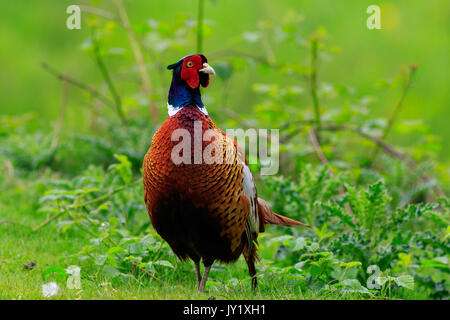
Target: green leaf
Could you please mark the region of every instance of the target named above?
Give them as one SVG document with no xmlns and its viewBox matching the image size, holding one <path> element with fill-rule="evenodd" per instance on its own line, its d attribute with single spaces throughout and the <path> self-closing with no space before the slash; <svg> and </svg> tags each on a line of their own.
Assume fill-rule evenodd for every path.
<svg viewBox="0 0 450 320">
<path fill-rule="evenodd" d="M 275 243 L 280 243 L 280 242 L 284 244 L 285 246 L 288 242 L 288 241 L 294 238 L 294 236 L 288 235 L 285 235 L 277 237 L 271 239 L 267 242 L 267 246 L 270 246 Z"/>
<path fill-rule="evenodd" d="M 125 249 L 124 249 L 121 247 L 112 247 L 107 251 L 108 255 L 114 255 L 118 253 L 126 253 Z"/>
<path fill-rule="evenodd" d="M 298 251 L 303 249 L 306 245 L 306 242 L 304 237 L 300 237 L 294 240 L 294 246 L 292 250 L 294 251 Z"/>
<path fill-rule="evenodd" d="M 309 246 L 307 246 L 308 251 L 313 252 L 317 251 L 320 247 L 318 243 L 315 242 L 313 243 Z"/>
<path fill-rule="evenodd" d="M 152 273 L 156 273 L 157 272 L 154 266 L 152 261 L 149 262 L 145 265 L 145 269 L 150 272 Z"/>
<path fill-rule="evenodd" d="M 343 262 L 340 263 L 340 267 L 350 268 L 358 266 L 361 266 L 362 264 L 361 262 L 357 261 L 353 261 L 351 262 L 347 262 L 349 263 Z"/>
<path fill-rule="evenodd" d="M 207 280 L 205 285 L 206 289 L 208 287 L 215 287 L 219 286 L 219 283 L 215 281 L 209 280 Z"/>
<path fill-rule="evenodd" d="M 344 283 L 345 287 L 344 291 L 349 292 L 355 292 L 371 294 L 369 290 L 366 287 L 362 286 L 360 282 L 356 279 L 347 279 L 343 281 L 342 282 L 343 285 Z"/>
<path fill-rule="evenodd" d="M 420 262 L 422 266 L 430 268 L 437 268 L 448 269 L 448 265 L 447 264 L 443 264 L 442 262 L 435 259 L 430 259 L 426 260 L 421 260 Z"/>
<path fill-rule="evenodd" d="M 308 262 L 306 261 L 302 261 L 297 263 L 296 263 L 294 267 L 296 270 L 301 271 L 302 271 L 302 267 Z"/>
<path fill-rule="evenodd" d="M 104 255 L 101 255 L 97 256 L 94 262 L 95 264 L 100 266 L 104 265 L 105 262 L 108 256 L 109 255 L 102 254 Z"/>
<path fill-rule="evenodd" d="M 414 289 L 414 279 L 412 276 L 408 275 L 402 275 L 395 278 L 395 282 L 400 286 L 412 290 Z"/>
<path fill-rule="evenodd" d="M 403 253 L 399 253 L 399 264 L 404 267 L 408 267 L 410 264 L 412 259 L 411 255 Z"/>
<path fill-rule="evenodd" d="M 76 225 L 76 221 L 71 220 L 68 220 L 64 221 L 58 222 L 58 227 L 59 227 L 61 232 L 63 233 L 70 229 L 72 227 Z"/>
<path fill-rule="evenodd" d="M 105 277 L 110 278 L 114 278 L 120 275 L 121 273 L 121 272 L 112 266 L 108 265 L 106 265 L 103 269 L 103 273 Z"/>
<path fill-rule="evenodd" d="M 156 265 L 158 265 L 168 267 L 174 269 L 174 267 L 169 261 L 165 260 L 160 260 L 153 263 Z"/>
<path fill-rule="evenodd" d="M 438 257 L 434 258 L 434 260 L 444 264 L 447 265 L 448 263 L 448 257 L 446 256 L 441 256 L 443 257 Z"/>
</svg>

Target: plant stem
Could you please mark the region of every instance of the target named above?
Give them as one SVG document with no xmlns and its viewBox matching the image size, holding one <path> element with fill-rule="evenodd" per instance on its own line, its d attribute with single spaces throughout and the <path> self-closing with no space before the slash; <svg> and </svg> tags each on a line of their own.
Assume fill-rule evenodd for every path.
<svg viewBox="0 0 450 320">
<path fill-rule="evenodd" d="M 59 80 L 64 81 L 73 85 L 79 88 L 87 91 L 93 96 L 97 98 L 103 103 L 113 109 L 115 108 L 114 103 L 108 98 L 100 92 L 93 87 L 85 84 L 80 81 L 58 71 L 49 66 L 47 63 L 43 62 L 42 65 L 43 69 L 47 71 L 57 77 Z"/>
<path fill-rule="evenodd" d="M 158 118 L 158 110 L 157 106 L 154 102 L 152 96 L 152 89 L 150 77 L 148 75 L 145 64 L 142 52 L 140 47 L 136 39 L 135 34 L 130 26 L 129 20 L 124 6 L 122 0 L 117 0 L 114 2 L 119 12 L 120 21 L 127 33 L 128 39 L 137 63 L 142 81 L 142 88 L 146 95 L 149 100 L 149 106 L 152 117 L 155 122 Z"/>
<path fill-rule="evenodd" d="M 165 282 L 161 280 L 145 269 L 137 265 L 136 265 L 139 270 L 140 270 L 161 284 L 165 286 L 166 284 Z"/>
<path fill-rule="evenodd" d="M 121 98 L 116 89 L 107 68 L 102 59 L 99 47 L 98 41 L 96 38 L 94 30 L 92 30 L 92 38 L 94 50 L 94 54 L 95 60 L 106 83 L 110 92 L 113 97 L 115 104 L 116 111 L 123 124 L 127 125 L 127 121 L 123 112 L 122 107 L 122 103 Z"/>
<path fill-rule="evenodd" d="M 67 102 L 68 83 L 66 80 L 62 80 L 62 95 L 60 109 L 59 107 L 58 121 L 55 127 L 54 134 L 51 144 L 50 148 L 53 152 L 55 150 L 58 144 L 61 130 L 62 128 Z"/>
<path fill-rule="evenodd" d="M 316 153 L 319 158 L 324 165 L 328 166 L 328 171 L 330 175 L 334 176 L 335 174 L 334 170 L 332 168 L 323 152 L 319 142 L 317 132 L 313 129 L 315 128 L 311 128 L 309 132 L 310 136 L 310 139 L 312 143 Z M 353 213 L 350 206 L 348 202 L 345 202 L 345 208 L 348 214 L 352 216 L 353 216 Z M 341 185 L 338 189 L 339 194 L 344 197 L 345 192 L 343 187 Z"/>
<path fill-rule="evenodd" d="M 76 204 L 76 203 L 63 207 L 61 211 L 58 213 L 49 218 L 37 226 L 33 227 L 31 227 L 32 231 L 36 231 L 40 229 L 52 221 L 53 221 L 63 214 L 68 212 L 70 208 L 71 209 L 76 209 L 78 208 L 87 206 L 105 200 L 113 195 L 126 189 L 129 187 L 142 182 L 142 178 L 139 178 L 134 181 L 129 183 L 129 184 L 119 187 L 104 195 L 94 199 L 84 202 Z M 11 222 L 9 223 L 13 223 L 17 224 L 19 223 Z"/>
<path fill-rule="evenodd" d="M 318 41 L 317 37 L 310 40 L 310 60 L 310 89 L 313 102 L 315 117 L 316 130 L 320 134 L 321 129 L 320 108 L 317 92 L 317 63 Z M 318 140 L 320 141 L 320 136 L 318 136 Z"/>
<path fill-rule="evenodd" d="M 198 0 L 198 11 L 197 30 L 197 53 L 202 53 L 203 47 L 203 27 L 204 7 L 204 0 Z"/>
<path fill-rule="evenodd" d="M 407 163 L 408 166 L 414 169 L 418 169 L 418 165 L 411 159 L 405 154 L 397 150 L 392 146 L 388 144 L 379 138 L 370 135 L 363 131 L 359 128 L 350 126 L 342 125 L 331 125 L 322 127 L 322 131 L 350 131 L 358 134 L 362 137 L 366 139 L 371 141 L 392 157 L 397 158 Z M 434 190 L 437 195 L 442 198 L 446 197 L 446 196 L 440 187 L 436 184 L 434 187 Z M 429 182 L 432 180 L 426 175 L 421 173 L 421 177 L 425 182 Z"/>
<path fill-rule="evenodd" d="M 394 124 L 398 117 L 398 115 L 402 107 L 404 100 L 409 89 L 417 68 L 417 65 L 411 64 L 409 68 L 405 84 L 404 84 L 401 96 L 388 120 L 387 124 L 382 133 L 380 137 L 382 141 L 387 137 L 391 130 Z M 380 146 L 376 145 L 372 152 L 370 159 L 374 159 L 379 151 L 379 147 Z"/>
</svg>

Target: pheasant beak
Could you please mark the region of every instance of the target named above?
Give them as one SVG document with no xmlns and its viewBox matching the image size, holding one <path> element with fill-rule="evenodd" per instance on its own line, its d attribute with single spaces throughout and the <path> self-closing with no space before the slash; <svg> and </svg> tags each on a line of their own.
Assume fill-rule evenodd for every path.
<svg viewBox="0 0 450 320">
<path fill-rule="evenodd" d="M 198 70 L 200 71 L 199 72 L 205 73 L 207 74 L 211 74 L 215 76 L 216 76 L 215 70 L 210 66 L 209 67 L 208 63 L 203 63 L 203 68 Z"/>
</svg>

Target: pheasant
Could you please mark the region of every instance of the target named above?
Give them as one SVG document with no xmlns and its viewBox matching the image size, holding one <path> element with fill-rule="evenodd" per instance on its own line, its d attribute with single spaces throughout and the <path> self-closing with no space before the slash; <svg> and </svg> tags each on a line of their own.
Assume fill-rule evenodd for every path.
<svg viewBox="0 0 450 320">
<path fill-rule="evenodd" d="M 183 57 L 180 61 L 167 67 L 173 74 L 168 100 L 168 118 L 153 136 L 151 145 L 144 159 L 143 168 L 144 199 L 152 225 L 158 233 L 169 245 L 178 258 L 184 261 L 190 258 L 195 263 L 197 283 L 196 287 L 199 292 L 203 291 L 211 267 L 214 262 L 233 263 L 243 254 L 246 261 L 254 290 L 257 286 L 255 263 L 257 259 L 257 234 L 264 231 L 264 225 L 268 224 L 288 226 L 307 225 L 272 212 L 268 203 L 257 196 L 255 184 L 244 153 L 235 140 L 218 128 L 210 118 L 201 98 L 200 86 L 205 87 L 209 85 L 210 75 L 215 75 L 214 69 L 209 65 L 205 56 L 200 54 Z M 204 265 L 203 277 L 200 272 L 200 260 Z M 204 135 L 208 132 L 213 132 L 212 137 L 205 139 Z M 208 148 L 213 151 L 209 153 L 205 152 Z M 184 133 L 177 137 L 177 132 Z"/>
</svg>

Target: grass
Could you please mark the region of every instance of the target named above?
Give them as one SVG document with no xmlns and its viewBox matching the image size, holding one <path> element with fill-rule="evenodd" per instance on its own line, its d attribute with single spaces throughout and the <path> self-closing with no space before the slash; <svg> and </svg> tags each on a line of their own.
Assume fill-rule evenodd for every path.
<svg viewBox="0 0 450 320">
<path fill-rule="evenodd" d="M 263 1 L 257 6 L 248 3 L 198 0 L 198 7 L 177 0 L 167 3 L 136 2 L 123 5 L 120 0 L 101 3 L 105 10 L 117 12 L 124 29 L 105 19 L 90 20 L 84 12 L 82 31 L 70 32 L 64 29 L 64 1 L 57 7 L 38 2 L 29 17 L 15 6 L 5 9 L 9 18 L 1 22 L 11 42 L 4 59 L 10 69 L 3 106 L 5 114 L 39 113 L 30 121 L 0 116 L 0 299 L 43 299 L 42 284 L 57 280 L 62 290 L 53 299 L 206 299 L 212 296 L 221 299 L 333 299 L 440 298 L 448 298 L 448 211 L 450 206 L 444 195 L 449 180 L 446 162 L 438 163 L 433 173 L 426 163 L 447 159 L 450 153 L 441 144 L 450 133 L 443 125 L 440 106 L 448 95 L 439 88 L 445 83 L 441 59 L 446 52 L 443 9 L 449 5 L 442 0 L 435 5 L 381 3 L 383 31 L 376 32 L 365 29 L 367 1 L 337 7 L 329 0 L 317 4 L 300 4 L 295 0 Z M 180 263 L 148 224 L 141 186 L 128 187 L 140 168 L 154 128 L 148 120 L 148 106 L 156 125 L 167 116 L 164 107 L 169 76 L 164 66 L 193 51 L 196 46 L 221 70 L 204 96 L 213 119 L 223 128 L 249 123 L 249 127 L 281 128 L 283 152 L 281 175 L 258 189 L 258 193 L 272 202 L 278 212 L 283 211 L 316 227 L 308 231 L 269 227 L 261 238 L 258 293 L 252 293 L 246 264 L 243 259 L 229 266 L 214 265 L 204 294 L 196 294 L 193 263 Z M 95 103 L 91 114 L 91 102 L 75 85 L 113 107 L 123 124 L 109 123 L 108 114 Z M 381 265 L 385 283 L 380 291 L 369 288 L 367 266 Z M 81 265 L 81 290 L 67 289 L 65 267 Z M 416 24 L 420 30 L 413 30 L 408 22 L 420 16 L 432 17 L 435 24 Z M 386 93 L 407 75 L 403 92 Z M 164 49 L 154 44 L 158 39 L 178 44 Z M 356 140 L 336 131 L 353 131 L 363 140 Z M 123 81 L 124 74 L 142 79 L 133 84 Z M 148 29 L 148 18 L 157 20 L 161 27 Z M 311 118 L 316 125 L 314 132 L 302 121 Z M 38 66 L 43 62 L 43 67 L 63 82 L 55 81 Z M 409 75 L 399 69 L 413 61 Z M 384 159 L 380 154 L 372 165 L 378 149 L 392 157 Z M 253 58 L 246 68 L 240 56 Z M 409 120 L 417 116 L 431 127 Z M 30 260 L 38 264 L 32 269 L 23 268 Z M 53 133 L 51 124 L 57 113 L 59 118 Z M 257 35 L 258 41 L 246 39 L 245 34 Z M 412 83 L 411 77 L 417 65 L 420 70 Z M 309 86 L 311 97 L 299 92 Z M 314 165 L 318 158 L 330 167 Z M 146 103 L 136 97 L 151 97 Z M 255 89 L 268 85 L 269 91 Z M 220 55 L 235 50 L 239 54 Z M 306 71 L 310 51 L 310 71 Z M 439 177 L 437 185 L 433 185 L 433 177 Z M 44 15 L 50 23 L 41 24 Z M 271 27 L 265 21 L 278 21 Z M 45 91 L 38 84 L 45 80 Z M 104 89 L 96 90 L 102 80 Z M 49 275 L 51 269 L 60 271 Z"/>
<path fill-rule="evenodd" d="M 260 281 L 261 285 L 257 294 L 253 294 L 249 288 L 245 286 L 237 290 L 229 292 L 213 291 L 197 294 L 194 287 L 195 277 L 193 273 L 186 275 L 193 266 L 191 262 L 177 267 L 174 272 L 164 274 L 162 278 L 168 285 L 163 286 L 143 276 L 140 280 L 141 285 L 137 285 L 134 281 L 130 283 L 113 283 L 99 277 L 86 278 L 82 277 L 82 290 L 60 292 L 54 299 L 141 299 L 145 300 L 156 299 L 208 299 L 211 295 L 218 299 L 264 299 L 368 299 L 362 295 L 322 294 L 315 294 L 311 292 L 302 292 L 295 288 L 278 286 L 279 281 Z M 82 245 L 81 241 L 62 237 L 46 229 L 34 234 L 15 227 L 8 227 L 2 226 L 0 230 L 3 235 L 0 239 L 2 261 L 0 265 L 0 299 L 43 299 L 41 288 L 45 282 L 40 273 L 49 266 L 61 264 L 58 257 Z M 244 262 L 240 260 L 236 265 L 226 266 L 225 272 L 221 272 L 216 269 L 211 272 L 210 277 L 220 279 L 244 273 Z M 37 263 L 36 267 L 31 270 L 24 269 L 22 264 L 32 261 Z"/>
<path fill-rule="evenodd" d="M 143 275 L 138 279 L 141 285 L 134 282 L 126 283 L 113 283 L 100 277 L 82 277 L 82 290 L 71 292 L 67 290 L 54 298 L 57 299 L 208 299 L 211 295 L 219 299 L 319 299 L 366 298 L 359 295 L 349 296 L 342 296 L 342 294 L 316 295 L 311 292 L 302 292 L 295 288 L 279 286 L 279 281 L 262 281 L 258 293 L 253 294 L 249 288 L 245 286 L 238 290 L 227 292 L 218 292 L 214 291 L 197 294 L 194 287 L 195 279 L 192 263 L 178 264 L 176 271 L 166 273 L 160 278 L 168 284 L 163 286 Z M 2 225 L 0 229 L 1 234 L 0 241 L 1 262 L 0 267 L 0 299 L 43 299 L 41 288 L 46 282 L 40 274 L 47 268 L 54 265 L 62 265 L 59 257 L 82 248 L 83 238 L 65 236 L 55 232 L 49 227 L 34 233 L 19 226 Z M 210 278 L 221 280 L 238 276 L 247 277 L 244 261 L 239 260 L 236 265 L 216 268 L 211 272 Z M 23 264 L 33 261 L 38 264 L 32 269 L 24 269 Z M 28 217 L 30 222 L 35 219 Z"/>
<path fill-rule="evenodd" d="M 0 196 L 0 214 L 2 222 L 0 226 L 0 299 L 44 299 L 41 285 L 50 282 L 42 277 L 42 272 L 52 266 L 68 267 L 71 260 L 62 258 L 80 250 L 89 241 L 85 234 L 72 231 L 65 233 L 58 232 L 55 224 L 49 224 L 37 231 L 33 231 L 27 226 L 37 226 L 47 218 L 36 210 L 36 203 L 39 197 L 40 182 L 33 183 L 18 179 L 6 184 L 6 188 Z M 195 282 L 194 267 L 192 263 L 177 262 L 174 270 L 167 269 L 157 275 L 167 285 L 162 285 L 142 273 L 135 278 L 138 280 L 122 281 L 110 281 L 97 272 L 85 274 L 81 270 L 81 290 L 63 288 L 53 299 L 207 299 L 212 296 L 218 299 L 367 299 L 367 295 L 357 294 L 327 293 L 316 293 L 312 290 L 304 292 L 297 286 L 290 286 L 288 281 L 283 281 L 282 276 L 272 275 L 260 277 L 258 293 L 253 293 L 249 284 L 249 278 L 245 261 L 241 258 L 236 264 L 224 266 L 216 264 L 210 274 L 209 286 L 205 293 L 198 294 L 194 289 Z M 224 283 L 233 278 L 245 279 L 244 284 L 227 290 L 217 289 L 214 285 L 214 279 Z M 262 247 L 260 251 L 263 257 L 270 257 L 270 248 Z M 25 269 L 24 265 L 31 261 L 37 264 L 33 269 Z M 19 224 L 8 223 L 4 221 L 14 221 Z"/>
</svg>

